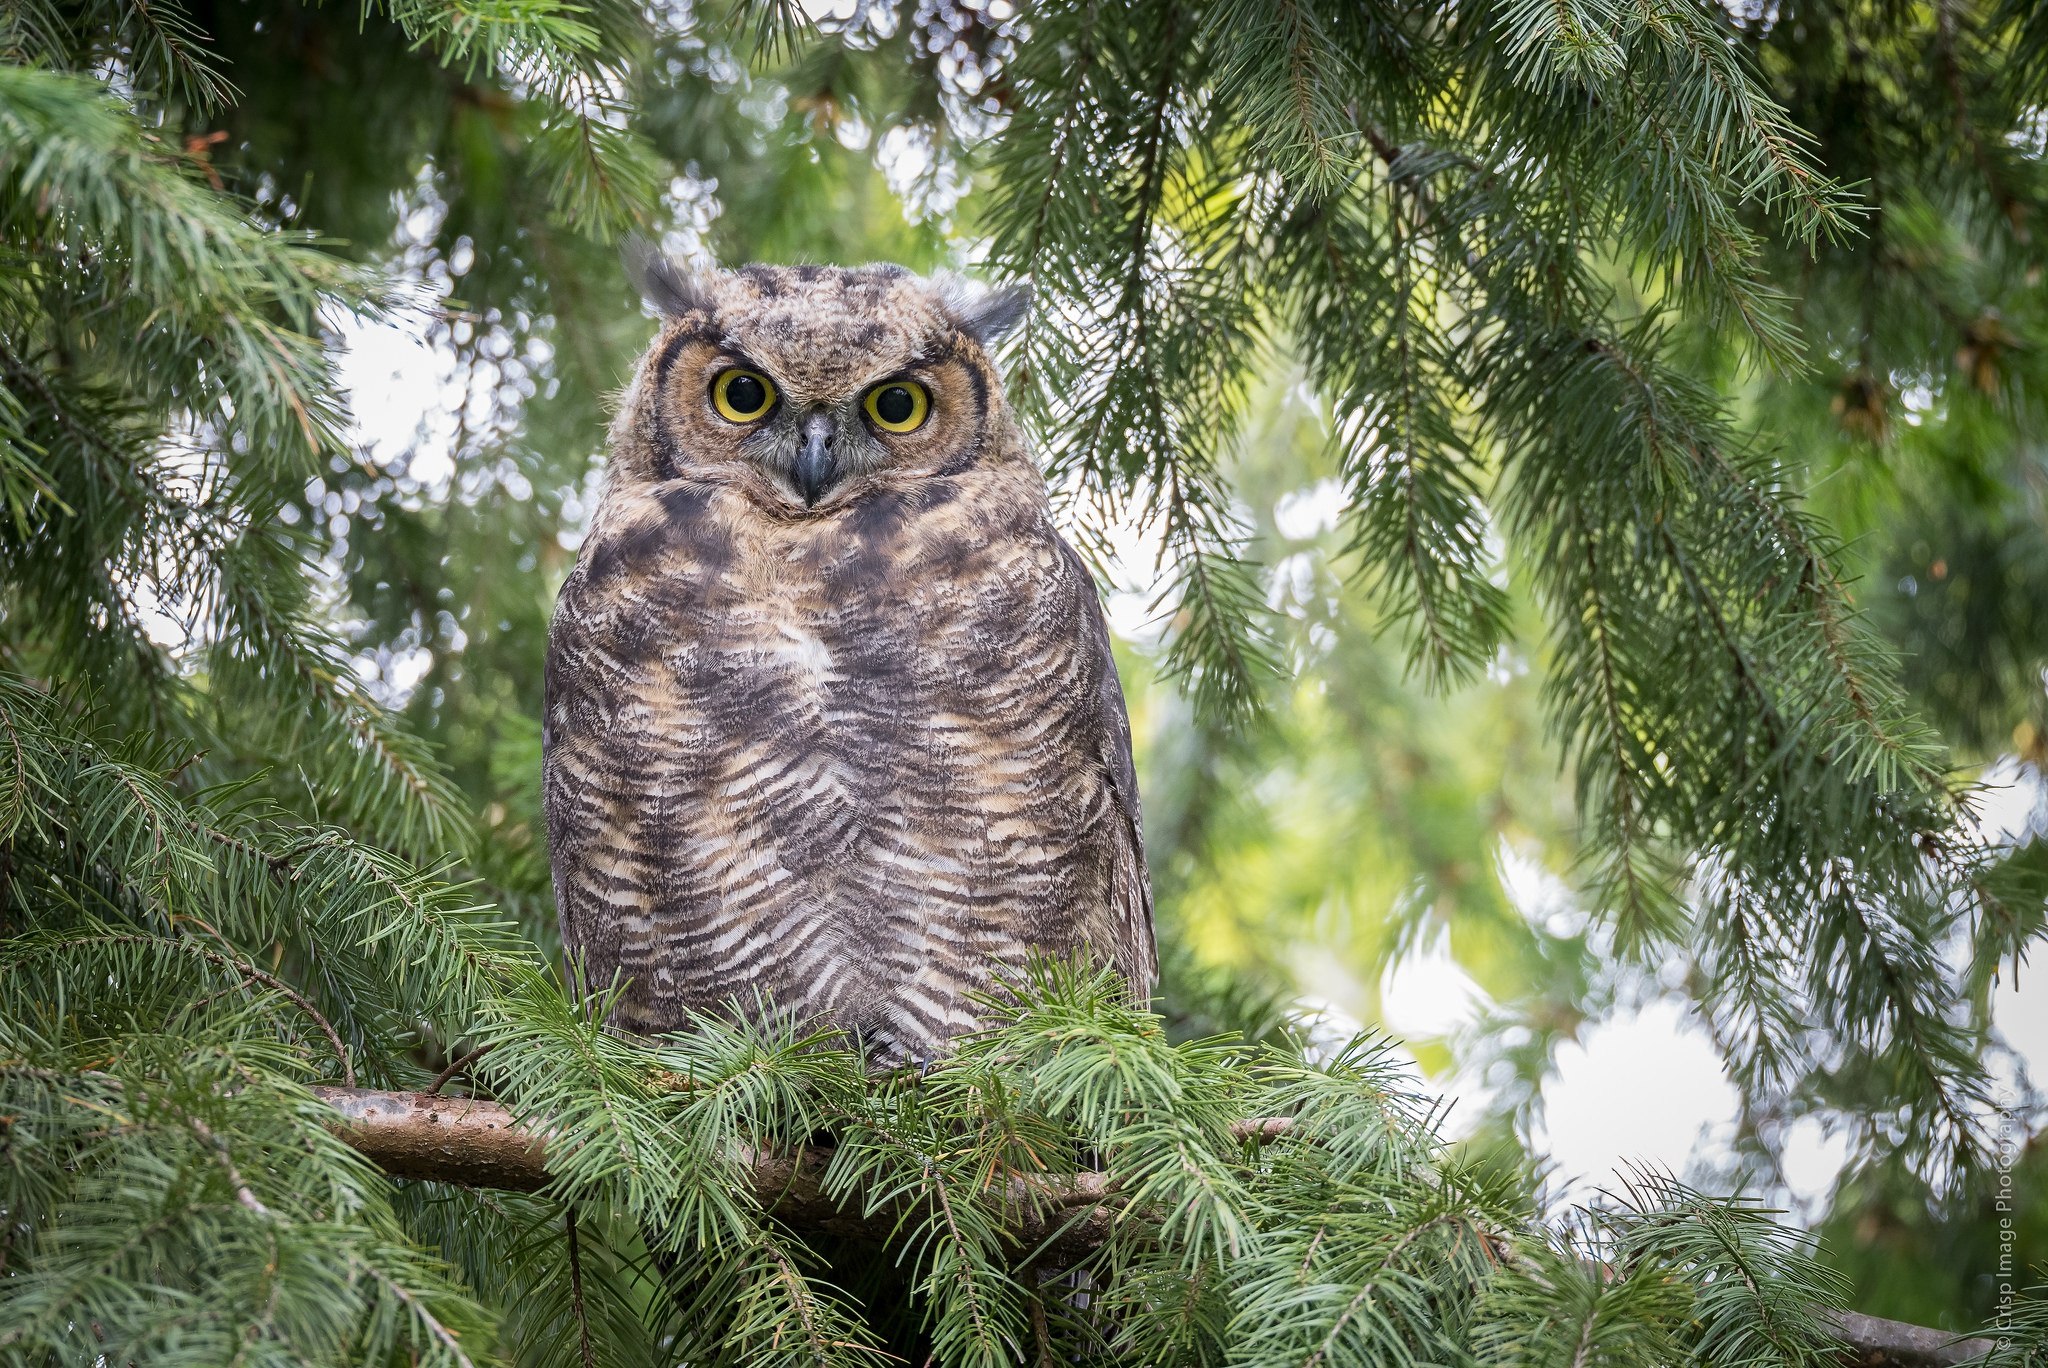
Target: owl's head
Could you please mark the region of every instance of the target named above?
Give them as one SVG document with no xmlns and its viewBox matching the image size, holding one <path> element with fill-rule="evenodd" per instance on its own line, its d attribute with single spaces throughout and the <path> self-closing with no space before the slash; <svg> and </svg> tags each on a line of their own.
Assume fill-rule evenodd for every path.
<svg viewBox="0 0 2048 1368">
<path fill-rule="evenodd" d="M 613 430 L 614 480 L 649 481 L 688 478 L 734 484 L 796 516 L 842 506 L 879 482 L 961 472 L 995 451 L 1012 447 L 1013 426 L 988 349 L 1027 312 L 1029 287 L 986 290 L 950 276 L 923 278 L 892 264 L 852 268 L 751 266 L 731 271 L 688 271 L 643 245 L 626 257 L 638 286 L 663 317 L 661 332 L 643 358 Z"/>
</svg>

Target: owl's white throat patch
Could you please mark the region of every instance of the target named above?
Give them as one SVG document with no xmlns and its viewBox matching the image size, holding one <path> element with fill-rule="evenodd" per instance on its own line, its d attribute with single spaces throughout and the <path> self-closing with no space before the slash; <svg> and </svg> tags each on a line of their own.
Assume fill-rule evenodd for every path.
<svg viewBox="0 0 2048 1368">
<path fill-rule="evenodd" d="M 764 649 L 802 674 L 813 687 L 822 687 L 833 678 L 834 662 L 831 652 L 817 635 L 792 624 L 778 624 L 778 638 L 765 643 Z"/>
</svg>

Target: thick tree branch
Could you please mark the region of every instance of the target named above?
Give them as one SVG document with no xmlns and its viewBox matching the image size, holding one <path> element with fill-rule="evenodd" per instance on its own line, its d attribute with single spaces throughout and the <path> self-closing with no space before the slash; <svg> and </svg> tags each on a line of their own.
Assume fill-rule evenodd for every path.
<svg viewBox="0 0 2048 1368">
<path fill-rule="evenodd" d="M 1851 1311 L 1833 1311 L 1827 1314 L 1841 1339 L 1850 1346 L 1855 1363 L 1868 1368 L 1947 1368 L 1984 1357 L 1993 1351 L 1996 1342 L 1987 1338 L 1960 1338 L 1945 1331 L 1874 1317 Z"/>
<path fill-rule="evenodd" d="M 340 1087 L 314 1087 L 311 1092 L 341 1113 L 335 1132 L 347 1143 L 391 1176 L 442 1181 L 461 1185 L 517 1191 L 536 1191 L 548 1182 L 543 1139 L 517 1125 L 510 1110 L 495 1102 L 414 1093 Z"/>
<path fill-rule="evenodd" d="M 497 1102 L 420 1093 L 319 1086 L 311 1091 L 341 1114 L 335 1133 L 391 1176 L 517 1191 L 536 1191 L 549 1183 L 545 1135 L 519 1125 L 511 1111 Z M 1086 1172 L 1051 1180 L 1012 1179 L 1013 1229 L 1019 1248 L 1050 1264 L 1072 1264 L 1104 1242 L 1117 1212 L 1105 1176 Z M 867 1217 L 832 1200 L 822 1188 L 828 1152 L 809 1146 L 796 1152 L 757 1151 L 751 1158 L 752 1187 L 765 1206 L 793 1226 L 880 1242 L 893 1226 L 895 1214 Z"/>
<path fill-rule="evenodd" d="M 321 1086 L 311 1091 L 338 1111 L 337 1135 L 392 1176 L 519 1191 L 537 1191 L 549 1182 L 545 1135 L 520 1126 L 508 1108 L 487 1100 Z M 1115 1194 L 1103 1175 L 1084 1172 L 1054 1181 L 1013 1179 L 1017 1245 L 1049 1264 L 1071 1263 L 1103 1243 L 1116 1216 Z M 894 1216 L 866 1217 L 833 1201 L 822 1188 L 827 1153 L 809 1147 L 791 1153 L 758 1152 L 751 1162 L 753 1190 L 777 1216 L 792 1225 L 878 1241 L 894 1226 Z M 1855 1368 L 1950 1368 L 1989 1355 L 1995 1342 L 1846 1311 L 1828 1312 Z M 1269 1143 L 1291 1128 L 1288 1117 L 1265 1117 L 1240 1122 L 1233 1128 L 1242 1140 Z"/>
</svg>

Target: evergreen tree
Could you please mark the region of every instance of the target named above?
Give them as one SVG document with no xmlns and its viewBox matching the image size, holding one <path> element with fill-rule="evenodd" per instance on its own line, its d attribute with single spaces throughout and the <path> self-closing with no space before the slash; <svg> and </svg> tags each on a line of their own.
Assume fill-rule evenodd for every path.
<svg viewBox="0 0 2048 1368">
<path fill-rule="evenodd" d="M 1801 3 L 1735 14 L 1691 0 L 1491 0 L 1449 4 L 863 5 L 818 33 L 791 7 L 429 0 L 356 8 L 20 0 L 0 21 L 0 1360 L 25 1363 L 874 1361 L 886 1350 L 941 1362 L 1816 1362 L 1845 1292 L 1806 1239 L 1754 1208 L 1645 1173 L 1564 1221 L 1540 1219 L 1522 1166 L 1446 1147 L 1420 1090 L 1371 1042 L 1306 1051 L 1255 997 L 1184 956 L 1167 1007 L 1249 1035 L 1181 1041 L 1100 983 L 1048 965 L 994 1030 L 929 1077 L 870 1081 L 840 1043 L 718 1023 L 654 1046 L 609 1035 L 556 973 L 535 807 L 540 627 L 588 498 L 604 397 L 647 330 L 610 259 L 628 226 L 728 258 L 882 254 L 926 266 L 971 232 L 988 271 L 1032 276 L 1041 305 L 1011 357 L 1011 381 L 1078 530 L 1145 521 L 1169 571 L 1164 669 L 1194 699 L 1159 836 L 1168 906 L 1226 821 L 1230 767 L 1253 767 L 1321 649 L 1270 602 L 1244 490 L 1260 389 L 1289 359 L 1327 413 L 1360 628 L 1386 627 L 1419 681 L 1453 690 L 1518 639 L 1544 653 L 1543 709 L 1573 781 L 1588 893 L 1626 956 L 1680 954 L 1755 1116 L 1786 1116 L 1822 1096 L 1915 1192 L 1967 1192 L 1988 1164 L 1985 990 L 2042 932 L 2040 851 L 1986 846 L 1945 739 L 1974 760 L 2008 731 L 2041 758 L 2038 482 L 2040 244 L 2047 25 L 2024 3 Z M 498 1098 L 547 1141 L 550 1185 L 533 1194 L 386 1177 L 335 1132 L 330 1088 L 459 1089 Z M 422 313 L 467 386 L 447 474 L 352 448 L 331 344 L 359 321 Z M 851 1215 L 823 1233 L 759 1189 L 757 1159 L 831 1137 L 816 1184 Z M 916 206 L 906 223 L 871 150 L 886 144 Z M 432 665 L 409 691 L 386 666 L 421 653 Z"/>
</svg>

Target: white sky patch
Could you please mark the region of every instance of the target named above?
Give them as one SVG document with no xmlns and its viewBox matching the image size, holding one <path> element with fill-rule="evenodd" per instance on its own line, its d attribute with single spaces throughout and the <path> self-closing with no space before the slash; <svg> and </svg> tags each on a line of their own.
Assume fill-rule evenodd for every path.
<svg viewBox="0 0 2048 1368">
<path fill-rule="evenodd" d="M 1542 1087 L 1543 1108 L 1530 1137 L 1534 1151 L 1554 1164 L 1550 1187 L 1560 1199 L 1582 1198 L 1611 1183 L 1616 1172 L 1632 1164 L 1649 1164 L 1683 1176 L 1697 1164 L 1723 1159 L 1732 1147 L 1739 1101 L 1713 1045 L 1681 1003 L 1661 998 L 1638 1011 L 1598 1023 L 1558 1050 L 1553 1074 Z"/>
<path fill-rule="evenodd" d="M 2015 967 L 2009 962 L 2001 966 L 1999 980 L 1992 997 L 1991 1012 L 1995 1030 L 2037 1090 L 2048 1084 L 2048 959 L 2038 956 Z M 2040 835 L 2048 825 L 2048 787 L 2038 769 L 2008 754 L 1986 768 L 1972 800 L 1981 839 L 1992 846 L 2011 846 Z M 1994 1073 L 2010 1074 L 2010 1061 L 1993 1060 Z M 2019 1080 L 2007 1077 L 2003 1081 L 2015 1085 Z"/>
<path fill-rule="evenodd" d="M 1135 518 L 1124 517 L 1103 528 L 1101 541 L 1108 553 L 1105 612 L 1111 628 L 1119 637 L 1147 649 L 1158 646 L 1167 626 L 1162 614 L 1168 607 L 1158 601 L 1167 579 L 1161 561 L 1165 541 L 1158 525 L 1141 525 Z M 1080 516 L 1079 508 L 1070 508 L 1068 517 Z"/>
<path fill-rule="evenodd" d="M 672 177 L 663 199 L 670 223 L 661 240 L 662 251 L 669 257 L 699 269 L 715 268 L 718 264 L 709 245 L 709 236 L 714 222 L 723 209 L 717 195 L 717 179 L 684 174 Z M 652 305 L 645 310 L 652 317 Z"/>
<path fill-rule="evenodd" d="M 1586 926 L 1588 915 L 1569 885 L 1532 855 L 1519 849 L 1503 836 L 1495 849 L 1500 882 L 1509 901 L 1534 926 L 1553 937 L 1564 938 L 1576 935 Z"/>
<path fill-rule="evenodd" d="M 1306 618 L 1309 607 L 1320 600 L 1317 591 L 1317 570 L 1320 563 L 1319 557 L 1311 550 L 1288 555 L 1272 566 L 1266 576 L 1266 601 L 1269 609 L 1283 612 L 1298 619 Z"/>
<path fill-rule="evenodd" d="M 339 339 L 336 360 L 337 377 L 349 395 L 351 442 L 374 464 L 386 470 L 404 461 L 407 473 L 425 487 L 440 487 L 454 476 L 453 446 L 457 429 L 456 406 L 462 402 L 462 387 L 455 378 L 453 353 L 432 348 L 424 338 L 425 318 L 371 322 L 347 316 L 329 320 Z"/>
<path fill-rule="evenodd" d="M 1370 1034 L 1385 1041 L 1389 1057 L 1407 1069 L 1422 1095 L 1436 1100 L 1439 1133 L 1453 1141 L 1466 1137 L 1485 1114 L 1484 1091 L 1445 1085 L 1446 1081 L 1427 1077 L 1413 1053 L 1403 1044 L 1398 1033 L 1373 1031 L 1337 1004 L 1312 992 L 1296 998 L 1288 1015 L 1291 1028 L 1303 1039 L 1305 1056 L 1312 1062 L 1322 1063 L 1334 1059 L 1344 1047 L 1360 1035 Z M 1356 984 L 1344 990 L 1347 997 L 1355 1001 Z"/>
<path fill-rule="evenodd" d="M 1976 816 L 1983 839 L 1992 844 L 2007 845 L 2014 843 L 2038 826 L 2042 820 L 2044 804 L 2048 799 L 2038 771 L 2011 755 L 2006 755 L 1987 767 L 1979 778 L 1979 787 L 1973 796 Z"/>
<path fill-rule="evenodd" d="M 1150 594 L 1111 589 L 1105 600 L 1105 613 L 1112 631 L 1118 638 L 1147 647 L 1154 647 L 1163 639 L 1165 625 L 1153 607 L 1154 598 Z"/>
<path fill-rule="evenodd" d="M 384 706 L 396 709 L 404 707 L 434 664 L 435 658 L 432 650 L 403 641 L 395 646 L 379 646 L 373 650 L 359 653 L 352 662 L 355 673 L 373 697 Z"/>
<path fill-rule="evenodd" d="M 1332 1002 L 1310 994 L 1296 998 L 1288 1015 L 1289 1024 L 1303 1037 L 1309 1058 L 1319 1060 L 1334 1058 L 1348 1043 L 1366 1030 L 1363 1023 Z"/>
<path fill-rule="evenodd" d="M 2020 1060 L 2032 1085 L 2038 1089 L 2048 1085 L 2048 958 L 2038 957 L 2021 965 L 2016 975 L 2009 961 L 2001 970 L 2000 982 L 1994 990 L 1991 1005 L 1992 1018 L 1998 1034 Z"/>
<path fill-rule="evenodd" d="M 1380 989 L 1381 1018 L 1389 1031 L 1397 1036 L 1421 1040 L 1447 1038 L 1476 1023 L 1488 1004 L 1486 994 L 1453 957 L 1447 926 L 1427 944 L 1392 965 L 1383 976 Z"/>
<path fill-rule="evenodd" d="M 190 611 L 179 613 L 169 611 L 154 585 L 146 580 L 124 581 L 124 590 L 136 622 L 149 642 L 175 657 L 183 654 L 196 645 L 194 627 Z"/>
<path fill-rule="evenodd" d="M 1438 1041 L 1451 1039 L 1475 1024 L 1491 1004 L 1484 991 L 1457 962 L 1451 950 L 1448 926 L 1441 927 L 1433 937 L 1394 964 L 1380 978 L 1379 1021 L 1394 1040 Z M 1425 1089 L 1442 1099 L 1441 1129 L 1447 1140 L 1463 1140 L 1492 1109 L 1494 1092 L 1479 1072 L 1460 1064 L 1444 1075 L 1426 1077 Z"/>
<path fill-rule="evenodd" d="M 1309 540 L 1336 527 L 1348 501 L 1342 481 L 1330 476 L 1310 486 L 1288 492 L 1276 501 L 1273 515 L 1276 528 L 1282 536 L 1295 541 Z"/>
<path fill-rule="evenodd" d="M 971 187 L 968 178 L 958 166 L 939 157 L 929 133 L 901 124 L 889 128 L 875 145 L 874 162 L 901 203 L 906 219 L 912 222 L 949 215 Z"/>
<path fill-rule="evenodd" d="M 1788 1124 L 1782 1137 L 1779 1163 L 1793 1209 L 1804 1223 L 1811 1224 L 1822 1217 L 1836 1181 L 1849 1158 L 1850 1138 L 1847 1128 L 1839 1125 L 1831 1131 L 1823 1119 L 1809 1114 Z"/>
</svg>

